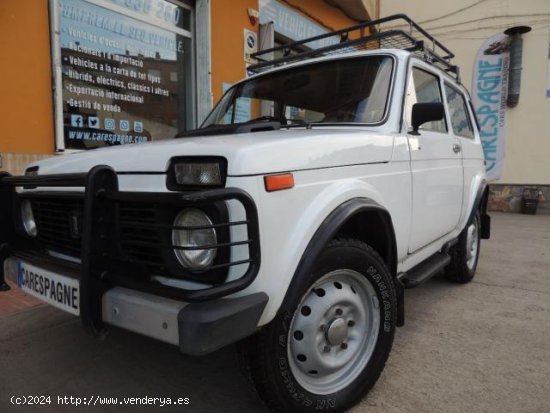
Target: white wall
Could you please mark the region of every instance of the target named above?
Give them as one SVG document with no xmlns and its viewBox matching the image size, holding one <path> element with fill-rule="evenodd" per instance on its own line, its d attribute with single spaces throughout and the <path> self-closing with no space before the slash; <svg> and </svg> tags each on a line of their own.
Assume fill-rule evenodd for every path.
<svg viewBox="0 0 550 413">
<path fill-rule="evenodd" d="M 550 0 L 456 0 L 452 1 L 432 0 L 381 0 L 381 17 L 397 13 L 405 13 L 427 30 L 455 53 L 456 57 L 452 63 L 460 65 L 462 81 L 470 90 L 474 61 L 477 51 L 485 39 L 510 27 L 521 25 L 531 26 L 533 30 L 523 36 L 523 67 L 520 100 L 516 108 L 508 108 L 506 112 L 507 134 L 506 153 L 503 176 L 498 182 L 513 184 L 550 184 L 550 98 L 546 98 L 547 82 L 547 72 L 550 36 Z"/>
</svg>

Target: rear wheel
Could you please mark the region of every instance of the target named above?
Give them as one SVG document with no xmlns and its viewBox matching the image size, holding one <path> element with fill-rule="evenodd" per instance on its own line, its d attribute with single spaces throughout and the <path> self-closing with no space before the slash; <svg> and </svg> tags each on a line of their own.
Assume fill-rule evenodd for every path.
<svg viewBox="0 0 550 413">
<path fill-rule="evenodd" d="M 382 260 L 374 250 L 362 242 L 351 239 L 338 239 L 331 242 L 317 260 L 314 270 L 298 289 L 290 289 L 284 305 L 284 310 L 265 328 L 248 342 L 247 349 L 251 376 L 260 395 L 273 412 L 311 412 L 321 410 L 332 412 L 340 412 L 350 407 L 366 394 L 374 384 L 383 369 L 392 345 L 396 318 L 396 298 L 392 278 Z"/>
<path fill-rule="evenodd" d="M 469 283 L 473 278 L 476 271 L 480 249 L 480 220 L 479 213 L 476 213 L 459 237 L 459 242 L 450 250 L 451 258 L 451 262 L 445 270 L 445 274 L 448 279 L 457 283 Z"/>
</svg>

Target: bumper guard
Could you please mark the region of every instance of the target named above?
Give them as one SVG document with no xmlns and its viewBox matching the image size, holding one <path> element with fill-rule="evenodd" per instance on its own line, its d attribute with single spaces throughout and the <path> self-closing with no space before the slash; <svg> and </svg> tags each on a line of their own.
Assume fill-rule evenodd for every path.
<svg viewBox="0 0 550 413">
<path fill-rule="evenodd" d="M 261 260 L 257 209 L 252 199 L 245 191 L 235 188 L 223 188 L 197 192 L 175 193 L 119 192 L 116 172 L 110 166 L 100 165 L 93 168 L 87 173 L 13 177 L 6 173 L 0 173 L 0 290 L 10 288 L 4 281 L 4 261 L 11 255 L 16 255 L 19 248 L 26 243 L 18 235 L 18 222 L 15 216 L 17 195 L 15 191 L 16 187 L 30 188 L 43 187 L 84 187 L 84 203 L 82 229 L 80 265 L 80 315 L 83 325 L 97 334 L 104 329 L 103 320 L 118 324 L 102 313 L 105 307 L 104 296 L 113 296 L 113 292 L 106 295 L 107 291 L 136 290 L 153 296 L 160 296 L 182 304 L 191 303 L 182 307 L 183 316 L 177 318 L 192 323 L 196 313 L 192 308 L 198 308 L 207 313 L 206 307 L 194 307 L 199 303 L 210 300 L 224 304 L 211 307 L 219 309 L 229 304 L 228 319 L 244 321 L 231 303 L 242 299 L 224 299 L 220 298 L 244 289 L 254 281 L 259 270 Z M 248 264 L 247 270 L 240 278 L 198 290 L 191 290 L 172 287 L 157 283 L 140 281 L 121 277 L 111 270 L 111 260 L 113 252 L 108 247 L 119 242 L 118 235 L 112 224 L 117 219 L 115 204 L 124 201 L 174 205 L 179 207 L 207 205 L 212 202 L 237 199 L 243 206 L 246 214 L 249 260 L 225 263 L 224 266 Z M 263 310 L 268 297 L 264 294 L 260 300 L 255 294 L 253 299 L 245 300 L 255 315 L 252 319 L 258 320 L 261 312 L 255 317 L 259 309 Z M 213 320 L 205 316 L 206 325 Z M 206 343 L 200 353 L 207 349 Z M 187 314 L 195 314 L 191 318 Z M 230 243 L 223 246 L 234 245 Z"/>
</svg>

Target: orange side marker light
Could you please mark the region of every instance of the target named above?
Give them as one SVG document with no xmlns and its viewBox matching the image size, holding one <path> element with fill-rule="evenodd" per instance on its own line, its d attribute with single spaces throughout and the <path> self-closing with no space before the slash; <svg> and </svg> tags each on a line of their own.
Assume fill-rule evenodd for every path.
<svg viewBox="0 0 550 413">
<path fill-rule="evenodd" d="M 280 190 L 289 189 L 294 187 L 294 179 L 292 173 L 283 173 L 285 174 L 280 174 L 264 176 L 264 180 L 265 186 L 267 192 L 271 192 Z"/>
</svg>

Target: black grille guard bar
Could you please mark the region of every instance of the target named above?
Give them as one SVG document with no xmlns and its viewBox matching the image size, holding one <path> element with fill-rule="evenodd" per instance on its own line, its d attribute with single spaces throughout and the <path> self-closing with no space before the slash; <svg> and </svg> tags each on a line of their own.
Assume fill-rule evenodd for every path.
<svg viewBox="0 0 550 413">
<path fill-rule="evenodd" d="M 9 288 L 4 281 L 3 261 L 12 253 L 11 245 L 16 237 L 16 222 L 14 214 L 16 197 L 15 187 L 85 187 L 80 278 L 80 316 L 83 324 L 96 332 L 103 330 L 101 298 L 104 292 L 116 284 L 187 302 L 198 302 L 216 299 L 244 289 L 254 281 L 259 270 L 261 259 L 257 207 L 248 193 L 238 188 L 223 188 L 191 193 L 171 193 L 119 192 L 116 172 L 110 166 L 100 165 L 93 168 L 87 173 L 13 177 L 5 172 L 0 172 L 0 289 Z M 163 203 L 183 206 L 202 205 L 212 202 L 232 199 L 239 201 L 245 209 L 249 243 L 249 264 L 246 273 L 241 277 L 226 283 L 198 290 L 188 290 L 121 277 L 109 273 L 109 253 L 110 239 L 116 236 L 111 224 L 116 218 L 112 202 L 127 201 Z"/>
<path fill-rule="evenodd" d="M 16 187 L 19 186 L 25 186 L 34 187 L 38 186 L 61 187 L 72 187 L 70 186 L 79 187 L 86 186 L 88 174 L 86 173 L 77 173 L 73 174 L 57 174 L 37 176 L 15 176 L 4 175 L 4 177 L 0 177 L 0 183 Z"/>
</svg>

